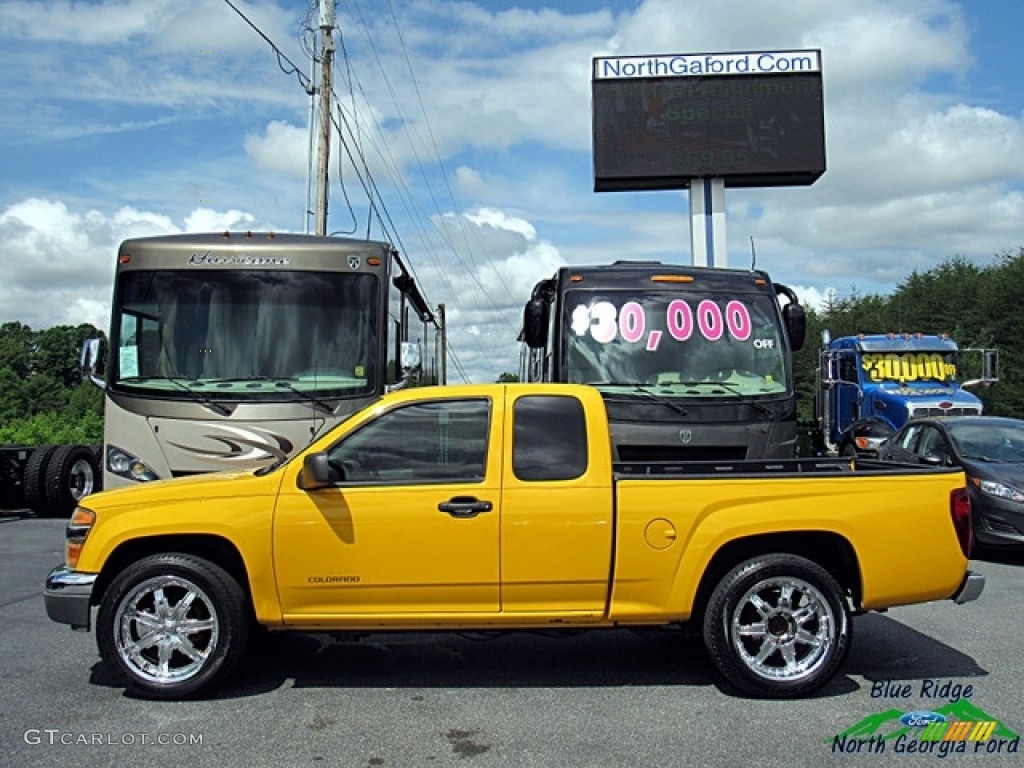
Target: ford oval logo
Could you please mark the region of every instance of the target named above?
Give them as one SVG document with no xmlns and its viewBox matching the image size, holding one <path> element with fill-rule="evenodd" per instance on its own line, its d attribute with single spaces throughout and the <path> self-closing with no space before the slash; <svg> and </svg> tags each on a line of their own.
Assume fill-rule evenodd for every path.
<svg viewBox="0 0 1024 768">
<path fill-rule="evenodd" d="M 931 711 L 925 710 L 919 710 L 907 713 L 900 717 L 900 721 L 903 725 L 913 727 L 924 727 L 933 722 L 945 722 L 946 719 L 944 715 Z"/>
</svg>

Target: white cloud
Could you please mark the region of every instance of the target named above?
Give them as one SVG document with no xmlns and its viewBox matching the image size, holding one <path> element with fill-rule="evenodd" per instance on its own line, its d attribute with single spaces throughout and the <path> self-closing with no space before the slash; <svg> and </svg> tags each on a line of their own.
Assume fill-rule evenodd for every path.
<svg viewBox="0 0 1024 768">
<path fill-rule="evenodd" d="M 480 381 L 514 366 L 520 310 L 534 283 L 565 263 L 606 263 L 619 258 L 690 262 L 686 191 L 593 194 L 590 161 L 590 62 L 593 55 L 820 47 L 823 52 L 828 170 L 812 187 L 727 190 L 730 265 L 747 266 L 753 236 L 760 265 L 813 303 L 830 290 L 890 291 L 909 273 L 959 254 L 979 262 L 1019 246 L 1024 200 L 1024 119 L 970 88 L 970 74 L 979 66 L 997 67 L 1010 92 L 1017 69 L 969 33 L 969 5 L 940 0 L 791 0 L 766 6 L 763 0 L 712 0 L 681 13 L 675 0 L 618 3 L 616 11 L 489 10 L 479 3 L 425 0 L 382 13 L 361 13 L 359 5 L 338 6 L 345 51 L 339 51 L 334 88 L 344 101 L 346 143 L 368 166 L 383 202 L 370 216 L 362 186 L 335 139 L 331 154 L 331 226 L 395 233 L 433 302 L 446 302 L 454 346 Z M 6 174 L 0 230 L 10 269 L 0 287 L 1 311 L 46 325 L 82 311 L 109 294 L 110 257 L 122 237 L 171 231 L 263 228 L 302 220 L 309 101 L 293 75 L 279 72 L 272 50 L 219 0 L 106 0 L 90 3 L 9 1 L 0 5 L 4 93 L 10 101 L 0 134 L 25 146 L 62 151 L 80 141 L 83 165 L 101 147 L 112 161 L 89 172 L 73 167 Z M 307 6 L 251 0 L 240 7 L 304 69 L 308 65 L 295 35 Z M 117 163 L 119 150 L 172 124 L 176 130 L 156 151 Z M 57 50 L 77 66 L 53 68 Z M 354 207 L 350 216 L 338 184 L 343 182 Z"/>
</svg>

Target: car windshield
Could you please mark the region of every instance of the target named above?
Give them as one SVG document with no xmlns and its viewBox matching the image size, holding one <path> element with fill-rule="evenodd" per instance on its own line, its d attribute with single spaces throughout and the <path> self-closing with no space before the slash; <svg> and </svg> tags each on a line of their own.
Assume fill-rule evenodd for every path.
<svg viewBox="0 0 1024 768">
<path fill-rule="evenodd" d="M 952 423 L 948 424 L 948 430 L 959 452 L 964 458 L 991 462 L 1012 463 L 1024 463 L 1024 421 L 1020 424 L 1002 423 L 996 425 L 964 424 Z"/>
</svg>

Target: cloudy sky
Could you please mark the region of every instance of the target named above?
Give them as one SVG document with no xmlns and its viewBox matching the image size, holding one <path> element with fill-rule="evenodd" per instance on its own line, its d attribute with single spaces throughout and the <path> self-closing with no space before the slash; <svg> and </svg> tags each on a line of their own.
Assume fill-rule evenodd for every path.
<svg viewBox="0 0 1024 768">
<path fill-rule="evenodd" d="M 367 193 L 336 143 L 332 156 L 329 232 L 396 239 L 432 304 L 445 303 L 456 362 L 450 378 L 486 382 L 518 367 L 516 335 L 530 287 L 562 264 L 604 263 L 624 257 L 690 264 L 688 191 L 594 193 L 591 146 L 590 75 L 594 56 L 820 48 L 824 75 L 827 172 L 811 186 L 726 190 L 729 266 L 749 266 L 751 237 L 757 245 L 757 264 L 813 304 L 826 294 L 889 293 L 907 275 L 958 255 L 983 265 L 1024 245 L 1024 61 L 1018 51 L 1024 23 L 1016 4 L 998 0 L 705 0 L 697 4 L 674 0 L 459 0 L 339 1 L 335 87 L 347 125 L 346 145 L 365 158 L 388 230 L 369 211 Z M 316 4 L 297 0 L 231 0 L 183 0 L 1 0 L 0 5 L 0 269 L 0 322 L 19 321 L 37 329 L 86 322 L 106 327 L 116 246 L 127 236 L 246 229 L 306 231 L 309 98 L 305 89 Z"/>
</svg>

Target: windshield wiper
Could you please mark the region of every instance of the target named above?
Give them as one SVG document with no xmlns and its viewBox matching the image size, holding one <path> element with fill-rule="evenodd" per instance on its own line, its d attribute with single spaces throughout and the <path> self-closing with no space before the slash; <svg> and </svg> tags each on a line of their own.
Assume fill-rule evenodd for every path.
<svg viewBox="0 0 1024 768">
<path fill-rule="evenodd" d="M 198 391 L 191 388 L 180 379 L 166 376 L 132 376 L 130 377 L 120 377 L 119 383 L 140 383 L 155 381 L 168 382 L 190 395 L 193 400 L 209 408 L 222 415 L 227 416 L 232 413 L 231 409 L 213 400 L 204 393 Z"/>
<path fill-rule="evenodd" d="M 294 386 L 287 377 L 250 376 L 248 377 L 232 377 L 204 380 L 204 383 L 217 384 L 225 383 L 264 382 L 273 383 L 276 387 L 287 390 L 302 399 L 307 400 L 313 405 L 325 413 L 333 414 L 335 408 L 328 403 L 311 394 L 303 392 Z"/>
<path fill-rule="evenodd" d="M 196 390 L 186 384 L 179 379 L 167 377 L 149 377 L 150 379 L 163 380 L 170 382 L 192 396 L 195 401 L 224 416 L 231 416 L 232 410 L 224 405 L 215 401 L 204 393 Z"/>
<path fill-rule="evenodd" d="M 631 387 L 633 391 L 644 395 L 650 399 L 673 410 L 683 416 L 688 416 L 688 411 L 683 407 L 674 402 L 668 398 L 659 395 L 649 390 L 648 385 L 635 382 L 595 382 L 588 385 L 593 386 L 612 386 Z M 614 393 L 604 393 L 607 395 L 614 395 Z"/>
</svg>

